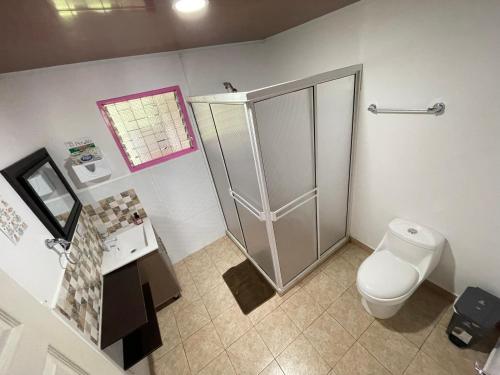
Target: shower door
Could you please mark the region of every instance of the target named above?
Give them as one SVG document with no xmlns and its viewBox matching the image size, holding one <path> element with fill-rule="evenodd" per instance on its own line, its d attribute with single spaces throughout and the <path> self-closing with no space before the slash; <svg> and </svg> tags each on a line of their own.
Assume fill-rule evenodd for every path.
<svg viewBox="0 0 500 375">
<path fill-rule="evenodd" d="M 268 236 L 266 229 L 263 207 L 257 176 L 255 160 L 247 120 L 246 106 L 242 104 L 210 104 L 225 162 L 231 190 L 227 192 L 235 201 L 240 220 L 247 251 L 250 257 L 258 264 L 271 280 L 275 281 L 275 274 Z"/>
<path fill-rule="evenodd" d="M 224 158 L 220 147 L 219 138 L 214 123 L 209 103 L 192 103 L 192 106 L 199 132 L 210 169 L 216 190 L 228 231 L 239 241 L 242 246 L 246 246 L 235 202 L 229 194 L 230 187 L 225 168 Z"/>
<path fill-rule="evenodd" d="M 348 198 L 351 155 L 351 147 L 354 105 L 355 81 L 355 75 L 345 77 L 318 84 L 315 91 L 316 104 L 317 183 L 319 194 L 318 218 L 319 222 L 319 244 L 320 254 L 324 253 L 338 242 L 347 236 Z"/>
<path fill-rule="evenodd" d="M 285 285 L 318 259 L 317 244 L 315 156 L 314 138 L 313 88 L 307 88 L 254 103 L 258 134 L 273 226 L 283 286 Z"/>
</svg>

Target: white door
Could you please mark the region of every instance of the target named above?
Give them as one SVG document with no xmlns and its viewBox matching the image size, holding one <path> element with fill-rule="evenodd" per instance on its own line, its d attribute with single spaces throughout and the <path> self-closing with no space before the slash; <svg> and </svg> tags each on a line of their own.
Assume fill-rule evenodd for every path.
<svg viewBox="0 0 500 375">
<path fill-rule="evenodd" d="M 38 302 L 27 292 L 2 271 L 0 271 L 0 374 L 17 375 L 85 375 L 89 374 L 104 375 L 124 374 L 123 370 L 104 357 L 98 350 L 93 348 L 60 320 L 51 310 Z"/>
</svg>

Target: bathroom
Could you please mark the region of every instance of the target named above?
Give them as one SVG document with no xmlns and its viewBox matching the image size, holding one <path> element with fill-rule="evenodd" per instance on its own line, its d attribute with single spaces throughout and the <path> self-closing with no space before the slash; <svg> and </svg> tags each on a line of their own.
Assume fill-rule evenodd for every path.
<svg viewBox="0 0 500 375">
<path fill-rule="evenodd" d="M 208 0 L 192 13 L 179 13 L 173 0 L 105 2 L 47 0 L 28 6 L 19 1 L 2 4 L 0 62 L 0 230 L 0 374 L 240 374 L 481 374 L 500 374 L 500 361 L 495 336 L 461 348 L 451 341 L 447 329 L 462 296 L 473 288 L 500 298 L 500 225 L 499 90 L 493 73 L 500 58 L 500 5 L 499 1 L 433 0 L 290 1 L 258 2 Z M 298 159 L 303 148 L 283 148 L 292 133 L 282 128 L 266 154 L 265 125 L 259 104 L 309 89 L 310 127 L 321 126 L 321 110 L 334 118 L 342 111 L 344 130 L 350 130 L 340 146 L 313 132 L 306 144 L 332 154 L 316 161 L 330 169 L 343 161 L 343 211 L 328 214 L 343 230 L 333 246 L 289 275 L 276 271 L 285 258 L 270 214 L 303 194 L 302 207 L 324 207 L 332 190 L 314 184 L 300 191 L 280 189 L 287 198 L 276 207 L 260 207 L 265 214 L 258 238 L 270 249 L 266 267 L 239 244 L 224 206 L 229 201 L 238 208 L 235 218 L 244 226 L 243 212 L 255 214 L 237 195 L 249 200 L 230 178 L 233 195 L 219 185 L 218 172 L 232 173 L 222 133 L 218 134 L 226 165 L 215 166 L 210 149 L 213 138 L 203 136 L 204 123 L 198 105 L 212 106 L 213 128 L 220 132 L 216 107 L 228 106 L 227 100 L 244 100 L 239 125 L 259 133 L 236 152 L 263 160 L 241 169 L 244 177 L 256 172 L 259 192 L 272 204 L 273 187 L 262 183 L 262 173 L 271 154 L 287 172 L 275 180 L 302 182 L 311 177 Z M 174 96 L 182 128 L 180 146 L 144 162 L 131 158 L 111 107 L 155 95 Z M 118 281 L 106 299 L 106 278 L 131 265 L 155 270 L 161 287 L 150 279 L 151 292 L 166 296 L 140 324 L 156 321 L 155 344 L 125 371 L 122 340 L 110 339 L 105 349 L 102 338 L 116 325 L 134 323 L 127 303 L 148 293 Z M 4 171 L 18 162 L 44 148 L 67 191 L 73 193 L 74 215 L 67 218 L 69 231 L 57 235 L 57 227 Z M 264 278 L 263 287 L 248 292 L 269 290 L 269 297 L 245 313 L 223 276 L 242 263 Z M 402 241 L 392 251 L 400 255 L 388 259 L 373 258 L 397 239 L 394 232 L 435 239 L 427 265 L 402 256 Z M 105 261 L 123 243 L 117 237 L 144 228 L 143 245 L 130 245 L 130 263 L 106 267 Z M 406 288 L 404 302 L 392 311 L 372 297 L 382 289 Z M 348 87 L 334 107 L 321 101 L 321 84 L 344 81 Z M 291 248 L 299 255 L 307 226 L 315 225 L 313 242 L 332 232 L 318 229 L 317 216 L 297 228 Z M 153 243 L 155 258 L 143 267 L 141 248 Z M 12 212 L 17 213 L 17 233 L 7 231 Z M 75 148 L 96 159 L 80 164 Z M 39 186 L 58 191 L 54 182 L 42 178 Z M 299 106 L 293 106 L 286 124 L 300 115 Z M 285 115 L 287 111 L 270 111 L 270 119 Z M 415 256 L 422 248 L 415 246 L 408 251 Z"/>
</svg>

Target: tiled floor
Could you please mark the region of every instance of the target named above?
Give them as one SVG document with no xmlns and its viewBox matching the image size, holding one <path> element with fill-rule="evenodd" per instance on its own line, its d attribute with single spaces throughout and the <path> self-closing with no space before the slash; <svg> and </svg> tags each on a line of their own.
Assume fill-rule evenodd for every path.
<svg viewBox="0 0 500 375">
<path fill-rule="evenodd" d="M 376 320 L 366 313 L 361 305 L 355 282 L 357 266 L 369 255 L 366 251 L 352 244 L 347 245 L 283 297 L 277 295 L 245 317 L 220 275 L 245 258 L 228 238 L 222 238 L 174 266 L 184 294 L 180 299 L 158 313 L 164 345 L 152 355 L 151 362 L 155 375 L 178 374 L 277 374 L 386 375 L 446 375 L 474 375 L 473 361 L 485 362 L 489 347 L 480 351 L 456 349 L 448 340 L 445 331 L 451 312 L 450 303 L 432 288 L 422 286 L 395 317 L 387 320 Z"/>
</svg>

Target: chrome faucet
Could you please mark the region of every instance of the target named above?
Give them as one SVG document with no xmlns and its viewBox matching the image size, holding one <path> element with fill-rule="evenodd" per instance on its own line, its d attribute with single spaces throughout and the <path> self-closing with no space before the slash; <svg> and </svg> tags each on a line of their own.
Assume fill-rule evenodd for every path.
<svg viewBox="0 0 500 375">
<path fill-rule="evenodd" d="M 45 242 L 46 246 L 50 249 L 54 249 L 56 245 L 60 245 L 66 252 L 70 247 L 71 245 L 71 241 L 68 241 L 62 238 L 56 238 L 52 239 L 46 239 Z"/>
</svg>

